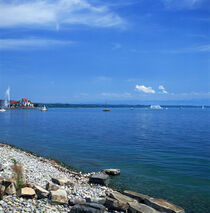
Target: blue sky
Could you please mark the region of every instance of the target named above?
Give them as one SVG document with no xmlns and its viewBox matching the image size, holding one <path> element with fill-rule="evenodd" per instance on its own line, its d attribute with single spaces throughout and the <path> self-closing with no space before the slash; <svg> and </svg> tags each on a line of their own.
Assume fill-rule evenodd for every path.
<svg viewBox="0 0 210 213">
<path fill-rule="evenodd" d="M 4 93 L 9 85 L 11 89 L 11 95 L 13 99 L 28 98 L 36 102 L 88 103 L 150 103 L 154 102 L 161 103 L 181 103 L 210 104 L 210 0 L 97 0 L 26 0 L 0 0 L 0 98 L 4 98 Z"/>
</svg>

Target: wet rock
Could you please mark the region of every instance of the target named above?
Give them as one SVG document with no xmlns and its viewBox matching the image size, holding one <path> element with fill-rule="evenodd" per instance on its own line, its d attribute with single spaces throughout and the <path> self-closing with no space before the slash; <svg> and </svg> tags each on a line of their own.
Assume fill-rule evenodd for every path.
<svg viewBox="0 0 210 213">
<path fill-rule="evenodd" d="M 154 209 L 144 204 L 136 202 L 131 202 L 133 203 L 129 203 L 129 207 L 128 212 L 131 213 L 159 213 L 159 211 L 157 211 Z"/>
<path fill-rule="evenodd" d="M 120 175 L 120 169 L 105 169 L 103 170 L 102 171 L 102 172 L 107 174 L 108 175 L 113 175 L 111 176 Z"/>
<path fill-rule="evenodd" d="M 70 199 L 69 201 L 69 205 L 73 206 L 77 204 L 87 203 L 86 202 L 86 200 L 84 199 Z"/>
<path fill-rule="evenodd" d="M 105 211 L 105 207 L 103 205 L 94 203 L 85 203 L 83 204 L 78 204 L 72 207 L 71 211 L 69 212 L 72 213 L 104 213 Z"/>
<path fill-rule="evenodd" d="M 68 204 L 67 194 L 65 190 L 59 190 L 55 191 L 51 191 L 50 196 L 50 200 L 51 198 L 52 203 L 57 204 Z"/>
<path fill-rule="evenodd" d="M 128 203 L 126 202 L 122 202 L 112 198 L 108 197 L 106 199 L 105 206 L 110 210 L 123 211 L 127 211 L 129 207 Z"/>
<path fill-rule="evenodd" d="M 32 198 L 35 196 L 35 192 L 34 189 L 27 187 L 26 187 L 19 189 L 17 192 L 17 194 L 19 197 Z"/>
<path fill-rule="evenodd" d="M 169 202 L 161 199 L 151 198 L 145 200 L 146 205 L 147 205 L 161 212 L 168 213 L 185 213 L 184 209 Z"/>
<path fill-rule="evenodd" d="M 55 191 L 60 189 L 60 187 L 59 186 L 52 183 L 48 182 L 46 186 L 46 190 L 51 191 Z"/>
<path fill-rule="evenodd" d="M 33 187 L 36 193 L 38 199 L 47 198 L 49 194 L 49 191 L 48 191 L 37 185 L 33 185 L 35 186 Z"/>
<path fill-rule="evenodd" d="M 16 194 L 16 188 L 14 183 L 11 183 L 6 189 L 4 193 L 8 195 L 12 195 Z"/>
<path fill-rule="evenodd" d="M 74 185 L 70 179 L 66 178 L 52 178 L 52 182 L 59 185 L 63 186 L 68 185 L 74 186 Z"/>
<path fill-rule="evenodd" d="M 109 184 L 109 176 L 105 174 L 101 173 L 97 173 L 97 174 L 92 175 L 89 180 L 89 183 L 98 184 L 106 186 Z"/>
<path fill-rule="evenodd" d="M 126 190 L 122 193 L 125 194 L 127 196 L 137 200 L 137 201 L 141 203 L 145 203 L 145 200 L 148 200 L 150 197 L 146 195 L 139 193 L 131 191 Z"/>
</svg>

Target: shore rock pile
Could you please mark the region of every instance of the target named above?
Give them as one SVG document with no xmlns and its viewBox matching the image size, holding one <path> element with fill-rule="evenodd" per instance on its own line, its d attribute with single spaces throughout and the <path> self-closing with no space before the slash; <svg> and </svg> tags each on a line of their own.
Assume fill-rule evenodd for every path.
<svg viewBox="0 0 210 213">
<path fill-rule="evenodd" d="M 166 201 L 149 197 L 135 192 L 127 191 L 123 193 L 118 192 L 108 187 L 109 181 L 109 175 L 119 175 L 121 170 L 113 169 L 103 170 L 103 172 L 83 174 L 71 171 L 61 166 L 54 161 L 39 157 L 37 157 L 24 151 L 19 150 L 3 144 L 0 144 L 0 213 L 17 213 L 24 212 L 43 213 L 60 212 L 83 213 L 125 212 L 138 213 L 156 213 L 160 212 L 171 213 L 184 213 L 183 209 Z M 14 163 L 11 159 L 21 165 L 23 170 L 22 184 L 14 173 L 13 167 Z"/>
</svg>

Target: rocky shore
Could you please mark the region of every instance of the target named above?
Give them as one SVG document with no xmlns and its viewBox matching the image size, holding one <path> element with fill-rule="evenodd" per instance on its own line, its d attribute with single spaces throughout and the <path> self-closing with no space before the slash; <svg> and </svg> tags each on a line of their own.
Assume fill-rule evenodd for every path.
<svg viewBox="0 0 210 213">
<path fill-rule="evenodd" d="M 96 173 L 91 173 L 83 174 L 72 171 L 64 167 L 55 161 L 41 157 L 38 157 L 25 151 L 23 151 L 6 144 L 0 143 L 0 213 L 19 213 L 24 212 L 43 213 L 60 212 L 83 213 L 125 212 L 138 213 L 184 213 L 184 209 L 164 200 L 154 198 L 138 193 L 130 191 L 125 191 L 122 193 L 115 191 L 108 186 L 109 182 L 109 175 L 119 175 L 120 170 L 116 169 L 109 169 Z"/>
</svg>

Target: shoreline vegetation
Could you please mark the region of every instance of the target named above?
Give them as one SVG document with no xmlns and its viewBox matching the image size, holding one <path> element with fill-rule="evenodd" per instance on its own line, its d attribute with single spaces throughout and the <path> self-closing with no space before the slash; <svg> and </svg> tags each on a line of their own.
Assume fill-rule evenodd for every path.
<svg viewBox="0 0 210 213">
<path fill-rule="evenodd" d="M 0 212 L 12 212 L 16 213 L 21 212 L 32 212 L 39 213 L 53 212 L 90 213 L 117 212 L 144 213 L 185 213 L 184 209 L 166 201 L 165 200 L 153 198 L 146 195 L 126 190 L 120 192 L 109 186 L 109 175 L 119 175 L 120 171 L 116 169 L 110 169 L 101 171 L 96 173 L 94 172 L 85 174 L 63 163 L 54 159 L 42 157 L 36 154 L 8 144 L 0 142 Z"/>
</svg>

